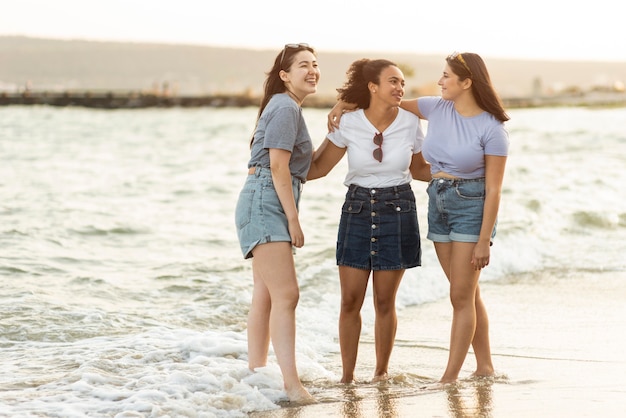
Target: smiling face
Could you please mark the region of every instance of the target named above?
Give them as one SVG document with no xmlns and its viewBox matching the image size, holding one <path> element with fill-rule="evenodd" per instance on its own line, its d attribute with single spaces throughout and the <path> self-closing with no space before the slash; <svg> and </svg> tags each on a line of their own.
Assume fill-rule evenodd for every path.
<svg viewBox="0 0 626 418">
<path fill-rule="evenodd" d="M 461 94 L 465 91 L 463 87 L 463 82 L 460 81 L 458 75 L 454 73 L 449 65 L 446 65 L 443 71 L 442 77 L 439 79 L 438 84 L 441 88 L 441 95 L 443 99 L 454 101 Z"/>
<path fill-rule="evenodd" d="M 404 94 L 405 79 L 401 70 L 395 66 L 388 66 L 381 71 L 379 79 L 379 84 L 370 83 L 370 90 L 372 93 L 372 98 L 376 97 L 378 99 L 392 106 L 399 106 Z"/>
<path fill-rule="evenodd" d="M 307 50 L 303 50 L 295 54 L 291 65 L 287 71 L 282 71 L 281 75 L 289 91 L 295 94 L 298 98 L 303 99 L 308 95 L 316 93 L 319 80 L 321 75 L 315 54 Z"/>
</svg>

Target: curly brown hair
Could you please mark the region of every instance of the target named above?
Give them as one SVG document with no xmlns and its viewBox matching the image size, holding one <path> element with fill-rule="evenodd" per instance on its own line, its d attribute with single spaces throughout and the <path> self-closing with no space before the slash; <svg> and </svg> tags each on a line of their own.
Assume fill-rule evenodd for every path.
<svg viewBox="0 0 626 418">
<path fill-rule="evenodd" d="M 380 84 L 380 75 L 384 69 L 390 66 L 397 66 L 394 62 L 384 59 L 368 59 L 364 58 L 353 62 L 346 73 L 348 78 L 343 87 L 337 89 L 339 99 L 348 103 L 355 103 L 359 109 L 367 109 L 370 104 L 370 93 L 368 87 L 368 83 Z"/>
</svg>

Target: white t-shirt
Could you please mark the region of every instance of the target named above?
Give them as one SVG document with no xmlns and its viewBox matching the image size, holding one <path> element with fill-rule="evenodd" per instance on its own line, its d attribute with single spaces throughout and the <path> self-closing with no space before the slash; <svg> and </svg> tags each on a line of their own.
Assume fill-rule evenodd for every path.
<svg viewBox="0 0 626 418">
<path fill-rule="evenodd" d="M 409 168 L 413 155 L 421 152 L 421 148 L 424 140 L 420 119 L 411 112 L 399 109 L 397 117 L 383 133 L 382 149 L 383 153 L 382 163 L 375 159 L 372 152 L 378 147 L 373 141 L 374 137 L 378 132 L 365 115 L 364 110 L 360 109 L 341 116 L 339 128 L 327 135 L 328 139 L 334 144 L 342 149 L 347 147 L 348 171 L 344 181 L 345 185 L 355 184 L 362 187 L 371 188 L 390 187 L 410 183 L 412 178 Z"/>
</svg>

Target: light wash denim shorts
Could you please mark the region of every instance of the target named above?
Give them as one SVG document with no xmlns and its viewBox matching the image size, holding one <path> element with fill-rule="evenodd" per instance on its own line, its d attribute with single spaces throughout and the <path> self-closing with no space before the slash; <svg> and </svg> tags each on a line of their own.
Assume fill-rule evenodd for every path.
<svg viewBox="0 0 626 418">
<path fill-rule="evenodd" d="M 365 270 L 397 270 L 421 266 L 421 243 L 416 209 L 415 196 L 409 184 L 383 188 L 365 188 L 351 184 L 346 194 L 339 225 L 336 253 L 337 264 Z"/>
<path fill-rule="evenodd" d="M 427 238 L 435 242 L 477 242 L 482 224 L 485 195 L 485 178 L 469 179 L 456 179 L 434 178 L 428 183 L 427 192 L 429 197 L 428 214 L 428 224 L 429 228 Z M 490 237 L 494 239 L 496 232 L 495 226 Z"/>
<path fill-rule="evenodd" d="M 242 253 L 245 259 L 251 258 L 254 247 L 260 244 L 272 242 L 292 242 L 288 229 L 288 224 L 286 216 L 274 187 L 270 169 L 257 167 L 256 172 L 248 175 L 239 196 L 235 211 L 235 223 Z M 298 208 L 302 187 L 302 182 L 292 176 L 292 185 L 296 204 Z"/>
</svg>

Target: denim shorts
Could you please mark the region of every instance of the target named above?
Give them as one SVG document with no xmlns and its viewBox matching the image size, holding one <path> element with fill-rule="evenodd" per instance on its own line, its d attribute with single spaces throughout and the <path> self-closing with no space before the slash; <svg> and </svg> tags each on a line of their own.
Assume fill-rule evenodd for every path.
<svg viewBox="0 0 626 418">
<path fill-rule="evenodd" d="M 421 265 L 421 246 L 415 199 L 410 183 L 400 186 L 381 188 L 365 188 L 354 185 L 349 186 L 342 209 L 339 227 L 336 252 L 337 264 L 365 270 L 394 270 L 405 269 Z"/>
<path fill-rule="evenodd" d="M 239 195 L 235 211 L 235 223 L 242 253 L 245 259 L 251 258 L 254 247 L 260 244 L 272 242 L 292 242 L 288 229 L 288 221 L 275 189 L 269 168 L 257 168 L 255 173 L 248 176 Z M 302 186 L 300 181 L 292 176 L 292 186 L 297 208 L 298 208 Z"/>
<path fill-rule="evenodd" d="M 429 197 L 428 216 L 428 239 L 435 242 L 477 242 L 479 237 L 482 224 L 485 195 L 485 178 L 469 179 L 458 179 L 434 178 L 428 183 L 427 192 Z M 495 237 L 496 231 L 494 226 L 491 237 Z"/>
</svg>

